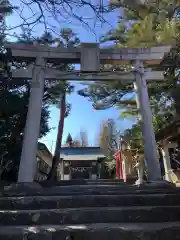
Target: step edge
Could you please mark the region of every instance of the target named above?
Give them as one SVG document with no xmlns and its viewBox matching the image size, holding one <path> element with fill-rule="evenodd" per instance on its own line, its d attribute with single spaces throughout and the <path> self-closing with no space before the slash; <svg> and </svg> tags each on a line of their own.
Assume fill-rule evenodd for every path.
<svg viewBox="0 0 180 240">
<path fill-rule="evenodd" d="M 115 210 L 118 211 L 122 211 L 127 210 L 125 211 L 132 210 L 137 210 L 135 211 L 142 210 L 148 210 L 160 208 L 165 209 L 180 209 L 180 205 L 170 205 L 166 206 L 158 205 L 154 206 L 152 205 L 148 206 L 126 206 L 108 207 L 84 207 L 68 208 L 42 209 L 22 210 L 23 209 L 12 210 L 6 209 L 0 210 L 0 213 L 9 214 L 18 214 L 16 213 L 25 214 L 32 214 L 36 213 L 53 212 L 59 213 L 63 212 L 67 212 L 85 211 L 97 211 L 97 209 L 101 210 L 102 211 L 111 211 Z"/>
<path fill-rule="evenodd" d="M 45 200 L 48 199 L 64 199 L 83 198 L 87 198 L 87 196 L 87 195 L 80 194 L 80 195 L 44 195 L 37 195 L 27 196 L 29 195 L 23 196 L 11 196 L 13 197 L 7 196 L 0 196 L 0 201 L 3 200 L 10 200 L 33 199 L 41 199 L 41 198 Z M 158 198 L 159 197 L 168 197 L 166 196 L 173 197 L 180 197 L 180 193 L 169 193 L 162 194 L 164 193 L 146 194 L 141 194 L 141 193 L 137 195 L 133 194 L 121 194 L 113 195 L 101 194 L 103 195 L 93 194 L 88 196 L 90 198 L 96 197 L 101 198 L 114 198 L 131 197 L 143 197 L 147 198 L 154 197 Z"/>
<path fill-rule="evenodd" d="M 102 223 L 82 224 L 76 224 L 56 225 L 35 225 L 27 226 L 29 225 L 9 226 L 0 226 L 0 234 L 7 231 L 9 234 L 10 230 L 22 231 L 24 231 L 35 232 L 35 230 L 48 230 L 53 232 L 53 229 L 56 230 L 82 231 L 87 230 L 85 231 L 94 230 L 100 230 L 117 229 L 127 231 L 135 231 L 140 230 L 138 231 L 145 230 L 143 231 L 155 230 L 159 230 L 171 228 L 175 227 L 180 229 L 180 222 L 162 222 L 160 223 Z"/>
</svg>

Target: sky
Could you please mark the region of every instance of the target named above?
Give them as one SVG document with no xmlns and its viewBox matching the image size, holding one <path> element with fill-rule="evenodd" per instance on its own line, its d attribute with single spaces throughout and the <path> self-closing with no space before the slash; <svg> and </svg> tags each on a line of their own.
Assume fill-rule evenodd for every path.
<svg viewBox="0 0 180 240">
<path fill-rule="evenodd" d="M 92 104 L 88 99 L 82 97 L 77 94 L 76 91 L 84 87 L 80 84 L 75 85 L 75 90 L 72 95 L 68 96 L 67 101 L 72 104 L 72 109 L 70 115 L 65 119 L 65 123 L 63 137 L 63 142 L 64 142 L 69 132 L 72 136 L 72 138 L 78 139 L 80 131 L 86 132 L 88 139 L 89 145 L 92 146 L 97 143 L 98 135 L 100 131 L 100 126 L 103 121 L 112 118 L 116 120 L 118 128 L 122 131 L 132 125 L 132 121 L 125 119 L 120 119 L 120 109 L 112 108 L 105 110 L 98 111 L 93 109 Z M 73 18 L 68 21 L 62 21 L 60 26 L 52 19 L 50 20 L 50 24 L 57 27 L 57 31 L 62 28 L 67 27 L 71 27 L 78 36 L 82 42 L 98 42 L 100 37 L 113 27 L 117 26 L 117 17 L 120 13 L 119 9 L 113 12 L 103 16 L 108 22 L 102 25 L 99 21 L 94 24 L 94 16 L 91 10 L 87 6 L 86 8 L 76 9 L 74 10 L 80 15 L 85 13 L 88 18 L 88 24 L 91 29 L 84 26 L 79 22 Z M 51 151 L 54 151 L 56 141 L 58 122 L 60 114 L 60 110 L 54 106 L 50 106 L 50 118 L 49 123 L 51 130 L 41 141 L 44 142 Z M 7 24 L 13 26 L 17 26 L 21 20 L 16 12 L 15 14 L 7 18 Z M 43 30 L 42 26 L 39 25 L 34 28 L 34 35 L 40 35 Z M 18 34 L 20 30 L 16 28 L 11 32 L 15 32 Z M 28 16 L 29 12 L 24 9 L 24 15 Z M 20 0 L 17 0 L 17 6 Z M 98 0 L 94 0 L 95 2 L 100 1 Z M 105 0 L 104 4 L 108 3 Z"/>
</svg>

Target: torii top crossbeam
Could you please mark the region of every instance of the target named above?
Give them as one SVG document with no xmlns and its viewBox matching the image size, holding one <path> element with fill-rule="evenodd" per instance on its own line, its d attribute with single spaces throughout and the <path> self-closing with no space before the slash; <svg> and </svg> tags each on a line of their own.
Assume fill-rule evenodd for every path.
<svg viewBox="0 0 180 240">
<path fill-rule="evenodd" d="M 13 58 L 21 61 L 30 59 L 34 59 L 39 56 L 45 59 L 48 59 L 48 62 L 61 63 L 81 63 L 81 65 L 86 64 L 90 62 L 94 65 L 93 69 L 97 68 L 97 72 L 99 69 L 98 64 L 127 64 L 132 61 L 137 60 L 143 61 L 145 65 L 159 65 L 164 57 L 164 54 L 170 51 L 170 46 L 164 46 L 148 48 L 132 48 L 110 49 L 105 49 L 99 48 L 99 43 L 81 43 L 80 47 L 70 47 L 66 48 L 62 47 L 50 47 L 46 45 L 38 45 L 16 44 L 6 44 L 5 47 L 10 50 Z M 88 70 L 91 71 L 91 68 Z"/>
</svg>

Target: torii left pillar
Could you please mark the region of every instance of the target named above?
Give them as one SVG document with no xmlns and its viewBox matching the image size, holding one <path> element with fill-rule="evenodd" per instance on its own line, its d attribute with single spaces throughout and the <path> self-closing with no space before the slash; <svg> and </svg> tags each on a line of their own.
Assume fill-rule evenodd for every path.
<svg viewBox="0 0 180 240">
<path fill-rule="evenodd" d="M 44 84 L 45 74 L 44 70 L 45 60 L 40 56 L 36 57 L 36 61 L 33 73 L 31 89 L 29 101 L 28 111 L 24 133 L 24 136 L 21 157 L 18 178 L 18 182 L 33 182 L 36 173 L 37 167 L 37 163 L 36 158 L 38 141 L 40 130 L 40 125 L 42 105 L 42 101 L 44 92 Z"/>
</svg>

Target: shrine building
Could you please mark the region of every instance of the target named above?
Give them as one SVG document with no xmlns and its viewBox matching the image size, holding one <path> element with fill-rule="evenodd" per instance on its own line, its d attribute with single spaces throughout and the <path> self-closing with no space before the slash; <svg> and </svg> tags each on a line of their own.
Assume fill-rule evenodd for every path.
<svg viewBox="0 0 180 240">
<path fill-rule="evenodd" d="M 103 171 L 102 162 L 104 161 L 105 157 L 102 153 L 100 147 L 74 147 L 68 146 L 70 147 L 62 147 L 61 150 L 61 155 L 60 155 L 62 162 L 61 160 L 60 170 L 58 171 L 60 174 L 60 178 L 61 180 L 80 179 L 94 179 L 94 180 L 102 177 Z"/>
<path fill-rule="evenodd" d="M 63 180 L 80 179 L 91 179 L 106 178 L 106 171 L 104 168 L 104 164 L 102 164 L 105 158 L 101 151 L 100 147 L 83 147 L 79 146 L 75 147 L 68 144 L 69 145 L 64 145 L 61 149 L 61 154 L 60 156 L 61 160 L 57 170 L 57 180 L 59 181 Z M 53 156 L 51 152 L 50 152 L 45 144 L 38 142 L 37 163 L 37 172 L 35 178 L 36 181 L 42 181 L 46 180 L 51 168 L 52 164 L 52 160 Z"/>
</svg>

